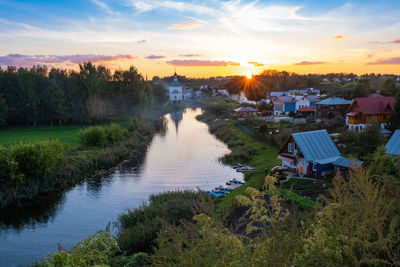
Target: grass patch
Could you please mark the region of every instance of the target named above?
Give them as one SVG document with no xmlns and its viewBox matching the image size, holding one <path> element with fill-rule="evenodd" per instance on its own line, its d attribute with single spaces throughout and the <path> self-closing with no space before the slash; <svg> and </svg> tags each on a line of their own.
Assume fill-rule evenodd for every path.
<svg viewBox="0 0 400 267">
<path fill-rule="evenodd" d="M 220 215 L 226 214 L 233 210 L 236 206 L 236 196 L 243 195 L 247 187 L 253 187 L 260 190 L 264 183 L 264 179 L 266 175 L 265 169 L 270 169 L 275 166 L 280 164 L 280 161 L 277 159 L 278 149 L 272 147 L 266 144 L 261 143 L 255 140 L 245 132 L 236 126 L 235 121 L 231 121 L 227 126 L 232 129 L 239 140 L 254 149 L 254 153 L 251 158 L 247 163 L 249 165 L 255 168 L 254 170 L 245 174 L 246 183 L 234 190 L 228 195 L 218 200 L 216 207 L 216 213 Z M 230 148 L 233 154 L 242 146 L 230 146 Z"/>
<path fill-rule="evenodd" d="M 69 125 L 67 126 L 41 126 L 37 127 L 15 128 L 6 129 L 0 130 L 0 145 L 8 146 L 22 142 L 23 143 L 34 143 L 38 141 L 51 140 L 58 139 L 65 147 L 67 151 L 79 145 L 79 141 L 77 133 L 83 128 L 83 126 Z"/>
<path fill-rule="evenodd" d="M 286 199 L 295 203 L 302 209 L 310 211 L 314 209 L 316 203 L 313 201 L 299 195 L 287 189 L 280 189 L 281 196 L 285 197 Z"/>
</svg>

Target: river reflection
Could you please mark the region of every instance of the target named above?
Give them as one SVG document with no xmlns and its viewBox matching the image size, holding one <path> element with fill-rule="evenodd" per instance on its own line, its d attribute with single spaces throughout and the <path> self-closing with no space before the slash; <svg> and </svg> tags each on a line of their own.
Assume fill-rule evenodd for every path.
<svg viewBox="0 0 400 267">
<path fill-rule="evenodd" d="M 119 214 L 129 209 L 133 209 L 148 199 L 148 195 L 164 191 L 180 189 L 199 189 L 209 190 L 233 178 L 242 178 L 241 174 L 235 172 L 232 168 L 220 164 L 216 159 L 229 152 L 227 146 L 208 133 L 207 125 L 196 120 L 195 117 L 201 113 L 201 109 L 197 108 L 173 113 L 165 116 L 166 131 L 155 136 L 145 152 L 134 155 L 131 160 L 123 163 L 109 175 L 101 178 L 92 178 L 54 198 L 37 201 L 29 207 L 5 210 L 0 213 L 0 266 L 13 266 L 26 265 L 41 259 L 44 255 L 57 251 L 57 242 L 68 248 L 100 229 L 104 229 L 109 221 L 116 221 Z"/>
</svg>

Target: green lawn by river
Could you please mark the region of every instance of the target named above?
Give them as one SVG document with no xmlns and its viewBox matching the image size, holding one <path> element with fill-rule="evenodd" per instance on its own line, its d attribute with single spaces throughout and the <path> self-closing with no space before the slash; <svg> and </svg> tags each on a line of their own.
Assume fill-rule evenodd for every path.
<svg viewBox="0 0 400 267">
<path fill-rule="evenodd" d="M 15 128 L 6 129 L 0 130 L 0 145 L 7 146 L 17 143 L 21 142 L 25 143 L 30 142 L 34 142 L 44 140 L 51 140 L 58 139 L 65 145 L 67 150 L 74 148 L 78 145 L 78 131 L 84 127 L 82 126 L 41 126 L 37 127 Z"/>
</svg>

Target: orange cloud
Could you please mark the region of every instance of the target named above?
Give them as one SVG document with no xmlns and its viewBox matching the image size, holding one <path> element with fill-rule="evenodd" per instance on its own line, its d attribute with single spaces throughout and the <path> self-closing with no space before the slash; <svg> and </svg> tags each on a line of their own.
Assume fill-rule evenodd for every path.
<svg viewBox="0 0 400 267">
<path fill-rule="evenodd" d="M 334 39 L 342 39 L 345 37 L 342 35 L 336 35 L 331 37 Z"/>
<path fill-rule="evenodd" d="M 392 43 L 400 44 L 400 39 L 396 39 L 391 42 Z"/>
<path fill-rule="evenodd" d="M 264 64 L 257 62 L 252 61 L 247 63 L 250 64 L 254 66 L 255 67 L 261 67 L 266 66 Z"/>
<path fill-rule="evenodd" d="M 174 25 L 169 27 L 168 29 L 185 29 L 192 28 L 196 27 L 200 25 L 200 23 L 196 21 L 190 21 L 185 23 Z"/>
<path fill-rule="evenodd" d="M 293 64 L 299 66 L 310 65 L 324 64 L 327 62 L 315 61 L 303 61 L 299 62 Z"/>
<path fill-rule="evenodd" d="M 167 64 L 177 66 L 197 67 L 202 66 L 240 66 L 240 63 L 238 63 L 230 61 L 222 61 L 204 60 L 174 60 L 170 61 L 167 61 Z"/>
</svg>

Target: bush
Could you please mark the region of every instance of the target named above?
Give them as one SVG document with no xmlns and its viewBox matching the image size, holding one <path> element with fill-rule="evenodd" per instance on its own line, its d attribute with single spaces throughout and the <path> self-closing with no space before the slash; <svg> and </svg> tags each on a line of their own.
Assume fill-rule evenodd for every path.
<svg viewBox="0 0 400 267">
<path fill-rule="evenodd" d="M 210 197 L 204 194 L 191 191 L 177 191 L 173 192 L 167 192 L 150 196 L 149 203 L 141 206 L 141 207 L 120 216 L 119 219 L 121 230 L 118 236 L 118 242 L 121 248 L 129 254 L 142 251 L 150 252 L 154 244 L 154 240 L 159 232 L 165 224 L 178 225 L 181 220 L 191 220 L 196 213 L 201 212 L 209 214 L 213 209 L 213 202 Z"/>
<path fill-rule="evenodd" d="M 139 121 L 137 117 L 132 117 L 134 118 L 129 119 L 127 125 L 128 131 L 131 132 L 135 131 L 137 129 Z"/>
<path fill-rule="evenodd" d="M 111 237 L 110 233 L 105 231 L 99 231 L 82 242 L 78 243 L 70 252 L 62 251 L 57 252 L 49 255 L 45 258 L 45 262 L 43 264 L 39 264 L 39 266 L 53 267 L 60 266 L 81 266 L 108 265 L 112 257 L 121 251 L 120 250 L 117 243 L 115 239 Z"/>
<path fill-rule="evenodd" d="M 103 147 L 106 145 L 107 141 L 107 134 L 105 128 L 101 126 L 92 126 L 82 130 L 78 133 L 79 141 L 80 145 L 88 147 Z"/>
<path fill-rule="evenodd" d="M 53 141 L 42 141 L 34 143 L 22 144 L 13 145 L 9 148 L 0 147 L 0 180 L 6 184 L 21 183 L 25 182 L 28 179 L 40 179 L 54 171 L 64 160 L 63 146 L 57 139 Z"/>
<path fill-rule="evenodd" d="M 126 129 L 123 128 L 119 125 L 115 123 L 112 123 L 112 124 L 108 126 L 105 128 L 107 137 L 107 144 L 114 144 L 122 141 L 123 139 L 126 134 Z"/>
</svg>

